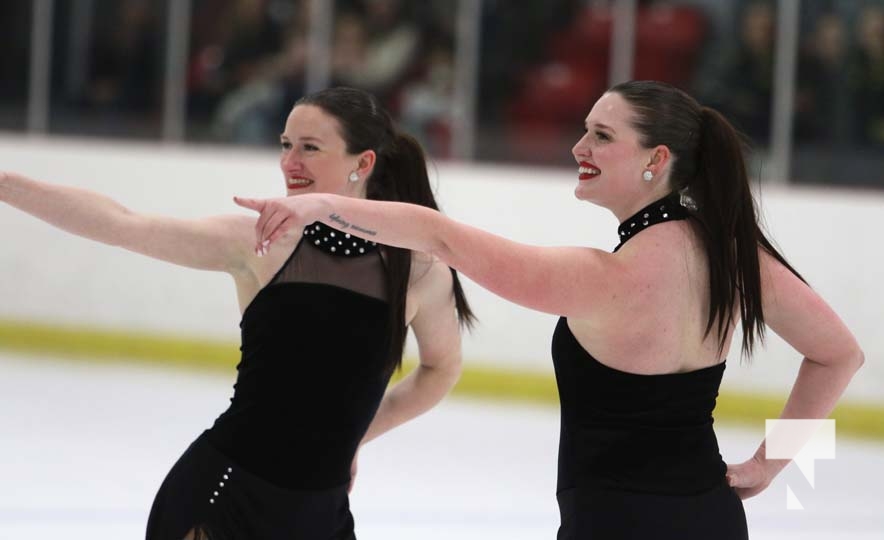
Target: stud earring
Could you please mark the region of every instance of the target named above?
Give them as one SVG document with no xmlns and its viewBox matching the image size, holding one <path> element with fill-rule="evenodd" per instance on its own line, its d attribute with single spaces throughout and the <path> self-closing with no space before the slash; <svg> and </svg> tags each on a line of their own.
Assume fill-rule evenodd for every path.
<svg viewBox="0 0 884 540">
<path fill-rule="evenodd" d="M 651 170 L 645 169 L 642 175 L 642 179 L 647 182 L 650 182 L 653 178 L 653 174 Z"/>
<path fill-rule="evenodd" d="M 354 171 L 352 172 L 351 172 L 348 178 L 349 181 L 352 182 L 356 182 L 360 179 L 359 178 L 358 174 Z"/>
</svg>

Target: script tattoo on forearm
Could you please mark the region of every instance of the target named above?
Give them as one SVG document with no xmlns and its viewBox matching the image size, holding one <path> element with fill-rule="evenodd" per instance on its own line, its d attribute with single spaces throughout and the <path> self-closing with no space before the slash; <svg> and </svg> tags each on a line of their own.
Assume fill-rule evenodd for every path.
<svg viewBox="0 0 884 540">
<path fill-rule="evenodd" d="M 364 228 L 356 224 L 352 224 L 344 219 L 339 215 L 333 212 L 329 217 L 330 221 L 338 224 L 342 230 L 351 229 L 360 233 L 371 236 L 376 236 L 377 232 L 373 230 Z"/>
</svg>

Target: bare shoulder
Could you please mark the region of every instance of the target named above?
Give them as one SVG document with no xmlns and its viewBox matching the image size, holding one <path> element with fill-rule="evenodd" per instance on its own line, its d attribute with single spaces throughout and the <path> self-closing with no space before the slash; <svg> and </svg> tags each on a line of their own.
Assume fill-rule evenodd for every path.
<svg viewBox="0 0 884 540">
<path fill-rule="evenodd" d="M 759 257 L 762 288 L 762 301 L 765 323 L 781 337 L 806 357 L 822 363 L 834 363 L 847 359 L 858 358 L 859 348 L 853 335 L 829 304 L 810 286 L 764 249 L 759 249 Z"/>
<path fill-rule="evenodd" d="M 776 319 L 780 314 L 819 309 L 824 302 L 820 296 L 808 285 L 772 255 L 763 248 L 759 248 L 759 267 L 762 289 L 762 296 L 763 308 L 767 322 L 776 324 Z"/>
<path fill-rule="evenodd" d="M 447 306 L 454 307 L 454 298 L 452 285 L 453 281 L 449 267 L 433 256 L 423 253 L 413 252 L 406 305 L 406 319 L 410 325 L 418 325 L 429 318 L 434 319 L 440 314 L 448 311 Z"/>
<path fill-rule="evenodd" d="M 663 223 L 650 228 L 637 235 L 623 246 L 614 256 L 620 261 L 617 267 L 621 273 L 619 283 L 626 287 L 667 285 L 701 271 L 704 263 L 702 249 L 691 225 L 685 221 Z"/>
<path fill-rule="evenodd" d="M 611 256 L 612 262 L 605 267 L 605 287 L 584 310 L 570 318 L 584 320 L 585 325 L 591 328 L 618 328 L 627 325 L 632 335 L 657 329 L 662 321 L 680 320 L 681 314 L 694 312 L 693 306 L 704 305 L 708 279 L 702 253 L 697 253 L 688 227 L 680 222 L 669 222 L 646 229 L 632 238 Z M 579 331 L 580 321 L 574 321 L 575 330 Z"/>
</svg>

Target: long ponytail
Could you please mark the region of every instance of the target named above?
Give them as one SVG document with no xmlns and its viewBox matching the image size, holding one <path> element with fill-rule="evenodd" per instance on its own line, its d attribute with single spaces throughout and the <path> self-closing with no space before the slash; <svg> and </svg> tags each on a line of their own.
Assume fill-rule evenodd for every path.
<svg viewBox="0 0 884 540">
<path fill-rule="evenodd" d="M 674 158 L 670 173 L 670 183 L 673 190 L 681 193 L 687 202 L 686 206 L 696 225 L 705 251 L 709 274 L 709 311 L 705 331 L 707 337 L 714 329 L 719 337 L 719 352 L 723 351 L 729 326 L 734 322 L 735 312 L 738 307 L 743 332 L 742 351 L 745 356 L 751 356 L 756 340 L 763 343 L 765 331 L 758 249 L 762 248 L 802 280 L 800 275 L 773 246 L 759 226 L 744 157 L 745 144 L 740 135 L 722 115 L 713 109 L 702 106 L 684 92 L 667 84 L 654 81 L 631 81 L 616 86 L 610 90 L 621 95 L 635 108 L 636 116 L 633 124 L 640 134 L 642 145 L 647 148 L 666 144 Z"/>
<path fill-rule="evenodd" d="M 706 328 L 706 335 L 715 327 L 719 336 L 725 336 L 734 319 L 735 303 L 739 303 L 743 334 L 742 350 L 750 356 L 756 336 L 763 341 L 764 330 L 758 250 L 758 233 L 757 220 L 742 151 L 742 145 L 736 132 L 719 113 L 709 107 L 701 107 L 696 171 L 687 188 L 696 206 L 692 213 L 698 222 L 707 259 L 710 287 L 710 308 Z M 720 349 L 725 345 L 722 339 Z"/>
<path fill-rule="evenodd" d="M 396 131 L 388 151 L 379 154 L 375 168 L 367 183 L 367 199 L 413 203 L 439 210 L 428 176 L 425 155 L 421 146 L 411 135 Z M 392 358 L 397 359 L 393 368 L 399 368 L 408 328 L 401 322 L 405 320 L 405 298 L 408 288 L 412 258 L 409 250 L 387 246 L 388 279 L 388 289 L 393 300 L 391 350 Z M 471 327 L 475 319 L 456 271 L 450 268 L 453 282 L 453 291 L 458 318 L 463 326 Z"/>
</svg>

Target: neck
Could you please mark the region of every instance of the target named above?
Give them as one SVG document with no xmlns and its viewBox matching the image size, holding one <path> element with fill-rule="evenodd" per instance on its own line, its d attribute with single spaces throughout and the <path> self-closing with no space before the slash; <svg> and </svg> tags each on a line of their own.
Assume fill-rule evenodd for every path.
<svg viewBox="0 0 884 540">
<path fill-rule="evenodd" d="M 682 205 L 678 194 L 674 193 L 652 201 L 622 221 L 618 227 L 618 235 L 620 242 L 614 251 L 618 250 L 626 241 L 643 230 L 651 226 L 668 221 L 684 219 L 688 218 L 690 214 Z"/>
<path fill-rule="evenodd" d="M 660 182 L 654 189 L 640 193 L 626 204 L 622 206 L 609 208 L 616 217 L 618 222 L 622 223 L 640 210 L 653 202 L 662 198 L 669 194 L 671 190 L 670 186 L 666 183 Z"/>
</svg>

